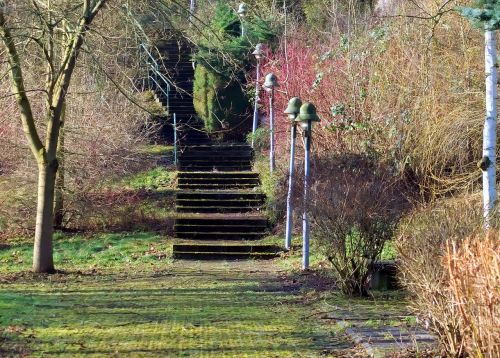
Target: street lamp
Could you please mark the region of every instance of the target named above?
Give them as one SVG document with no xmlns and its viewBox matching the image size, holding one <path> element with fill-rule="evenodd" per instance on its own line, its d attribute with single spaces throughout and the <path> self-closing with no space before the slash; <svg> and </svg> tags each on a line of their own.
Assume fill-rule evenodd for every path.
<svg viewBox="0 0 500 358">
<path fill-rule="evenodd" d="M 252 130 L 252 140 L 251 145 L 253 149 L 254 146 L 254 138 L 258 123 L 258 107 L 259 95 L 260 67 L 260 63 L 262 58 L 264 54 L 264 45 L 260 43 L 256 45 L 256 47 L 253 53 L 252 53 L 255 57 L 257 61 L 256 74 L 255 98 L 254 105 L 253 123 Z"/>
<path fill-rule="evenodd" d="M 241 3 L 239 6 L 238 10 L 237 12 L 240 17 L 241 21 L 241 37 L 244 37 L 246 34 L 246 29 L 244 25 L 244 19 L 246 16 L 248 11 L 247 6 L 245 3 Z"/>
<path fill-rule="evenodd" d="M 287 214 L 286 223 L 285 246 L 286 250 L 290 250 L 292 242 L 293 220 L 293 211 L 292 196 L 294 175 L 295 157 L 295 147 L 297 128 L 297 124 L 296 120 L 299 113 L 302 102 L 299 97 L 295 97 L 289 100 L 288 106 L 284 112 L 284 113 L 288 115 L 288 118 L 291 122 L 291 134 L 289 168 L 289 184 L 287 198 Z"/>
<path fill-rule="evenodd" d="M 300 111 L 296 121 L 300 122 L 303 132 L 305 147 L 305 156 L 304 165 L 305 171 L 304 180 L 303 225 L 303 269 L 306 270 L 309 268 L 309 252 L 310 232 L 308 214 L 308 189 L 310 170 L 310 152 L 312 132 L 312 123 L 321 121 L 316 112 L 316 107 L 311 103 L 305 103 L 300 107 Z"/>
<path fill-rule="evenodd" d="M 274 91 L 275 87 L 279 87 L 277 77 L 272 73 L 268 73 L 270 74 L 266 75 L 264 86 L 265 90 L 269 93 L 269 115 L 270 137 L 270 172 L 273 173 L 275 168 L 275 164 L 274 151 L 275 153 L 274 144 Z"/>
<path fill-rule="evenodd" d="M 194 0 L 190 0 L 189 15 L 189 21 L 191 25 L 193 15 L 196 9 L 196 1 Z"/>
</svg>

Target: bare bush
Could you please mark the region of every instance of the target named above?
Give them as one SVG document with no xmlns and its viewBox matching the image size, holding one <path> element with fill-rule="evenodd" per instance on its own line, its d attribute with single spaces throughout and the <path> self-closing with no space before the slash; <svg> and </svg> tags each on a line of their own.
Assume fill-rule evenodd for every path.
<svg viewBox="0 0 500 358">
<path fill-rule="evenodd" d="M 140 153 L 140 147 L 150 141 L 157 128 L 149 121 L 150 115 L 143 110 L 149 107 L 146 99 L 135 94 L 135 81 L 143 75 L 144 70 L 140 65 L 137 44 L 139 40 L 134 23 L 118 4 L 115 11 L 105 11 L 97 18 L 91 31 L 86 36 L 86 46 L 93 51 L 82 51 L 72 82 L 65 99 L 64 128 L 59 132 L 64 141 L 58 150 L 58 175 L 65 178 L 57 184 L 64 199 L 63 220 L 66 227 L 74 228 L 78 225 L 88 226 L 83 223 L 84 214 L 90 216 L 94 208 L 90 199 L 100 189 L 126 175 L 152 167 L 156 163 Z M 35 204 L 37 199 L 30 193 L 36 192 L 36 164 L 32 160 L 20 121 L 11 120 L 19 117 L 8 78 L 4 76 L 0 81 L 0 136 L 0 231 L 4 234 L 29 234 L 34 228 Z M 33 109 L 37 129 L 43 135 L 46 129 L 44 114 L 44 97 L 40 80 L 45 74 L 45 66 L 37 44 L 29 40 L 25 46 L 20 47 L 20 56 L 23 61 L 25 82 Z M 2 69 L 6 70 L 5 60 L 0 55 Z M 9 14 L 14 22 L 18 20 L 16 14 Z M 78 205 L 82 201 L 87 203 L 86 208 Z M 23 11 L 29 6 L 23 2 Z M 78 222 L 73 222 L 75 217 L 79 217 Z M 24 16 L 24 12 L 20 12 L 19 17 Z"/>
<path fill-rule="evenodd" d="M 398 254 L 400 277 L 402 283 L 408 290 L 413 297 L 412 306 L 422 321 L 439 336 L 442 347 L 449 356 L 459 356 L 463 353 L 464 333 L 461 327 L 461 319 L 458 309 L 452 305 L 453 300 L 449 288 L 449 273 L 443 264 L 447 249 L 447 241 L 452 240 L 459 242 L 467 237 L 477 235 L 482 229 L 481 199 L 479 195 L 471 196 L 445 200 L 418 210 L 403 220 L 398 230 L 398 237 L 396 244 Z"/>
<path fill-rule="evenodd" d="M 368 287 L 372 264 L 380 254 L 386 241 L 392 238 L 393 230 L 398 219 L 407 205 L 407 200 L 403 197 L 402 186 L 387 168 L 377 166 L 366 157 L 355 155 L 347 155 L 342 157 L 326 158 L 316 162 L 316 168 L 322 168 L 314 180 L 310 209 L 313 219 L 314 237 L 319 247 L 327 257 L 331 264 L 341 290 L 348 295 L 367 295 Z"/>
</svg>

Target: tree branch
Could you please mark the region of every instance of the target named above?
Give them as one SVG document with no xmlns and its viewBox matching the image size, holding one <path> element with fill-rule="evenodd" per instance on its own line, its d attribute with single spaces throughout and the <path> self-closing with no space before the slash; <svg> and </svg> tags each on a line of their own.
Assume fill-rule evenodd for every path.
<svg viewBox="0 0 500 358">
<path fill-rule="evenodd" d="M 23 74 L 21 66 L 21 62 L 10 30 L 7 26 L 4 12 L 4 8 L 0 5 L 0 37 L 5 47 L 10 67 L 10 73 L 13 91 L 12 91 L 15 95 L 16 101 L 20 110 L 22 125 L 31 150 L 39 163 L 46 161 L 45 152 L 45 148 L 42 143 L 36 128 L 31 105 L 26 93 Z M 0 4 L 3 5 L 3 0 Z"/>
</svg>

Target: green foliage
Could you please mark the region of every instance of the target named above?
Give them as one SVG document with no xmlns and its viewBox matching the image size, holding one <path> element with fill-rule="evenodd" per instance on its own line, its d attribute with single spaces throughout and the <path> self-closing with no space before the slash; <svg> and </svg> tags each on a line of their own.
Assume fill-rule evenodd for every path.
<svg viewBox="0 0 500 358">
<path fill-rule="evenodd" d="M 312 28 L 317 29 L 323 29 L 327 26 L 330 19 L 329 12 L 324 9 L 328 7 L 328 1 L 322 0 L 305 0 L 302 5 L 306 20 L 307 24 Z"/>
<path fill-rule="evenodd" d="M 218 1 L 210 25 L 195 39 L 197 50 L 193 57 L 198 64 L 195 72 L 194 87 L 194 103 L 197 114 L 205 121 L 207 131 L 213 132 L 223 129 L 233 129 L 237 126 L 239 133 L 248 131 L 248 126 L 240 127 L 239 124 L 249 118 L 248 108 L 249 102 L 243 87 L 246 71 L 251 65 L 251 53 L 257 42 L 271 43 L 275 37 L 275 33 L 266 21 L 258 17 L 249 18 L 245 20 L 246 37 L 241 36 L 241 21 L 233 9 L 226 2 Z"/>
<path fill-rule="evenodd" d="M 283 172 L 276 170 L 272 174 L 270 171 L 268 157 L 261 157 L 256 160 L 254 164 L 254 170 L 259 173 L 261 184 L 261 188 L 266 196 L 266 214 L 271 224 L 275 225 L 282 216 L 283 218 L 286 207 L 286 190 L 282 190 L 287 186 L 284 185 L 285 179 L 283 176 Z"/>
<path fill-rule="evenodd" d="M 392 240 L 387 240 L 384 244 L 382 251 L 380 255 L 380 260 L 384 261 L 387 260 L 392 260 L 396 259 L 397 255 L 396 249 Z"/>
<path fill-rule="evenodd" d="M 194 106 L 197 113 L 203 120 L 205 124 L 205 128 L 210 132 L 214 132 L 223 129 L 234 128 L 242 121 L 241 114 L 246 112 L 248 101 L 239 83 L 232 81 L 228 83 L 219 75 L 209 70 L 202 65 L 198 65 L 195 70 L 194 89 Z"/>
<path fill-rule="evenodd" d="M 269 143 L 270 129 L 266 127 L 260 127 L 256 129 L 255 133 L 250 132 L 247 136 L 247 143 L 251 143 L 253 138 L 254 144 L 254 150 L 257 152 L 261 152 L 269 147 Z"/>
<path fill-rule="evenodd" d="M 500 29 L 500 1 L 496 0 L 475 0 L 472 7 L 460 7 L 459 10 L 462 15 L 467 18 L 476 26 L 487 30 L 492 31 Z"/>
<path fill-rule="evenodd" d="M 246 19 L 244 24 L 246 31 L 246 36 L 241 38 L 241 22 L 234 10 L 225 2 L 219 1 L 216 6 L 210 26 L 206 27 L 202 34 L 196 39 L 197 51 L 194 55 L 194 60 L 219 75 L 226 81 L 244 78 L 244 70 L 250 64 L 249 59 L 256 43 L 262 42 L 263 43 L 271 44 L 276 35 L 274 30 L 270 26 L 268 22 L 261 18 L 257 17 Z"/>
<path fill-rule="evenodd" d="M 167 155 L 172 154 L 173 148 L 173 146 L 169 146 L 156 144 L 149 144 L 151 145 L 146 145 L 140 148 L 141 152 L 142 153 L 147 154 L 153 156 L 163 156 Z"/>
<path fill-rule="evenodd" d="M 143 172 L 138 174 L 127 181 L 127 185 L 134 189 L 139 189 L 156 190 L 162 188 L 168 188 L 172 186 L 174 182 L 175 178 L 175 172 L 170 171 L 163 167 L 157 167 L 153 169 L 145 172 Z"/>
</svg>

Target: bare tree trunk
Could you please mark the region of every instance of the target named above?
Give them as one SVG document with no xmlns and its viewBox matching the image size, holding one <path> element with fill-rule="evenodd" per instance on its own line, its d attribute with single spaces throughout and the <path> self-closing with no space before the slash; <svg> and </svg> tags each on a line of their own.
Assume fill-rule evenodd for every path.
<svg viewBox="0 0 500 358">
<path fill-rule="evenodd" d="M 48 30 L 48 36 L 46 45 L 40 39 L 35 40 L 44 47 L 45 60 L 47 65 L 46 96 L 47 123 L 45 145 L 41 140 L 35 121 L 30 101 L 25 86 L 22 65 L 11 28 L 7 23 L 5 16 L 5 0 L 0 0 L 0 38 L 5 48 L 4 53 L 10 66 L 9 70 L 12 84 L 12 92 L 19 107 L 21 120 L 26 137 L 38 164 L 39 173 L 37 211 L 33 259 L 33 271 L 49 273 L 54 271 L 52 247 L 52 237 L 54 229 L 54 208 L 56 176 L 58 169 L 57 153 L 60 142 L 59 135 L 62 124 L 66 96 L 83 42 L 92 22 L 99 12 L 106 4 L 108 0 L 82 1 L 82 14 L 74 29 L 65 29 L 67 38 L 62 47 L 62 57 L 58 61 L 54 56 L 54 45 L 52 16 L 50 2 L 46 3 L 48 11 L 48 21 L 44 20 L 37 4 L 33 5 L 35 12 L 41 20 L 41 26 Z"/>
<path fill-rule="evenodd" d="M 57 170 L 57 160 L 54 159 L 51 163 L 40 163 L 38 167 L 39 172 L 38 181 L 38 194 L 36 224 L 33 257 L 33 271 L 38 272 L 49 273 L 54 272 L 52 245 L 52 240 L 54 220 L 54 213 L 53 208 L 54 198 L 55 182 Z"/>
<path fill-rule="evenodd" d="M 63 229 L 64 209 L 64 198 L 65 176 L 65 165 L 64 149 L 65 133 L 64 129 L 65 119 L 65 104 L 62 111 L 60 127 L 59 132 L 59 136 L 57 148 L 58 168 L 55 186 L 54 211 L 54 229 Z"/>
</svg>

